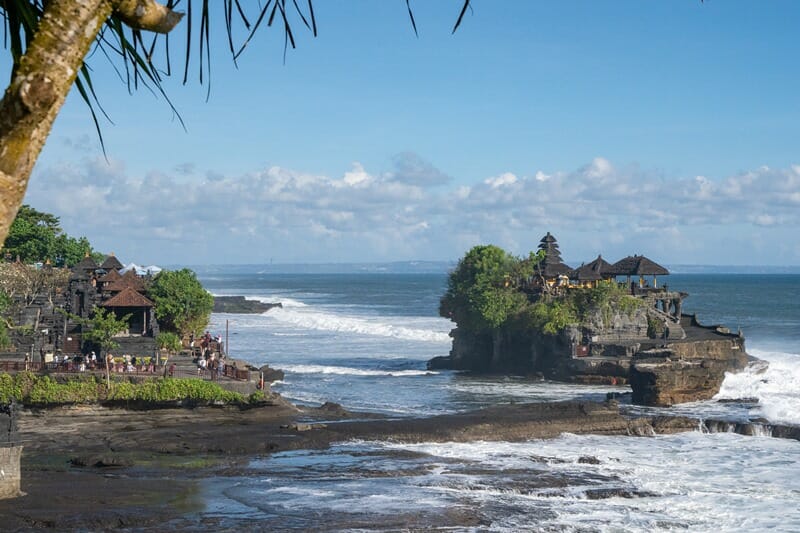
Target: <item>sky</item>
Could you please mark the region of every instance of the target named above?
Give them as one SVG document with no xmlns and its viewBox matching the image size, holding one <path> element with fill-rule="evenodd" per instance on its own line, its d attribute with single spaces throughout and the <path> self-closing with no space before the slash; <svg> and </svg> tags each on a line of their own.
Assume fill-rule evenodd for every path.
<svg viewBox="0 0 800 533">
<path fill-rule="evenodd" d="M 297 48 L 284 53 L 280 25 L 260 27 L 235 66 L 230 58 L 221 10 L 213 14 L 211 87 L 199 85 L 195 46 L 188 84 L 175 74 L 163 86 L 186 124 L 184 131 L 162 96 L 141 89 L 131 95 L 101 53 L 90 58 L 96 92 L 113 123 L 100 118 L 108 159 L 104 157 L 87 108 L 74 90 L 61 112 L 31 178 L 25 203 L 57 215 L 68 233 L 87 236 L 97 249 L 143 264 L 203 264 L 457 260 L 473 245 L 491 243 L 525 256 L 548 230 L 557 237 L 565 260 L 576 266 L 601 254 L 610 262 L 637 252 L 664 264 L 800 265 L 800 46 L 796 37 L 800 6 L 796 1 L 678 0 L 662 2 L 580 0 L 560 2 L 474 0 L 456 34 L 450 34 L 462 1 L 411 2 L 420 36 L 415 36 L 403 0 L 315 2 L 318 37 L 296 24 Z M 175 29 L 173 68 L 182 61 L 185 23 Z M 0 63 L 0 75 L 7 75 L 8 63 Z"/>
</svg>

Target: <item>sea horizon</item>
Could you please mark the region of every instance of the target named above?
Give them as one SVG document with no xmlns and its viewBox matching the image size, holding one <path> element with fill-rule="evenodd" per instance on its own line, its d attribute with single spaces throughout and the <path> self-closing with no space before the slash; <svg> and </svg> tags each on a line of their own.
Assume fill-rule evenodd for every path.
<svg viewBox="0 0 800 533">
<path fill-rule="evenodd" d="M 446 274 L 457 265 L 457 261 L 406 260 L 405 261 L 369 262 L 317 262 L 271 263 L 209 264 L 168 264 L 163 266 L 168 269 L 189 268 L 200 274 L 207 274 L 224 271 L 228 273 L 267 274 L 356 274 L 360 273 L 369 274 Z M 800 265 L 715 265 L 693 264 L 675 264 L 665 263 L 664 266 L 673 274 L 800 274 Z M 566 260 L 567 264 L 576 267 L 580 266 L 582 262 Z"/>
</svg>

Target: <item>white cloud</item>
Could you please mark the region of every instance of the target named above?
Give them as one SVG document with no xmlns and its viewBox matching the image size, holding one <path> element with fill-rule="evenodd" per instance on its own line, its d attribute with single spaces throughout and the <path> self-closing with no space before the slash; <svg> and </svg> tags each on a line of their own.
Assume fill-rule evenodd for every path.
<svg viewBox="0 0 800 533">
<path fill-rule="evenodd" d="M 68 232 L 89 237 L 99 248 L 145 255 L 130 258 L 146 263 L 256 262 L 268 258 L 284 261 L 330 261 L 420 259 L 449 259 L 459 257 L 467 246 L 493 241 L 521 254 L 535 247 L 543 233 L 550 230 L 561 240 L 564 257 L 589 260 L 601 252 L 607 257 L 631 253 L 649 253 L 666 262 L 738 262 L 761 252 L 747 238 L 747 227 L 762 231 L 759 242 L 769 238 L 770 232 L 800 226 L 800 166 L 781 169 L 764 167 L 721 179 L 702 177 L 668 179 L 633 167 L 619 167 L 600 157 L 574 171 L 534 171 L 529 177 L 506 172 L 473 183 L 447 187 L 444 175 L 412 153 L 399 155 L 393 172 L 373 173 L 358 163 L 341 176 L 318 175 L 275 166 L 241 175 L 203 175 L 186 162 L 171 172 L 151 172 L 143 176 L 131 175 L 121 162 L 94 160 L 36 171 L 25 202 L 59 215 Z M 784 254 L 774 262 L 800 263 L 797 247 L 770 247 Z"/>
<path fill-rule="evenodd" d="M 507 172 L 497 176 L 486 179 L 484 183 L 495 189 L 505 186 L 514 184 L 518 182 L 517 176 L 511 173 Z"/>
</svg>

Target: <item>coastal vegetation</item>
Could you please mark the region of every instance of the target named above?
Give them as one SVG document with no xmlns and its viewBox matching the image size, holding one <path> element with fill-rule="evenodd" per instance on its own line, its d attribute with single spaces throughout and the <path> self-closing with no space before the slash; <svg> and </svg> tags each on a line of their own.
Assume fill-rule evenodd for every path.
<svg viewBox="0 0 800 533">
<path fill-rule="evenodd" d="M 111 268 L 99 270 L 107 256 L 96 253 L 86 238 L 74 239 L 62 231 L 58 217 L 25 205 L 20 210 L 12 226 L 12 230 L 2 252 L 0 266 L 0 349 L 10 348 L 15 338 L 33 336 L 35 332 L 30 318 L 17 324 L 21 317 L 26 317 L 25 309 L 32 306 L 40 310 L 34 314 L 38 317 L 44 304 L 53 312 L 64 314 L 70 322 L 81 326 L 84 349 L 98 349 L 103 352 L 117 348 L 116 336 L 129 328 L 130 315 L 94 306 L 90 313 L 79 316 L 71 311 L 69 292 L 71 279 L 78 280 L 82 272 L 90 271 L 98 277 Z M 182 339 L 202 333 L 208 322 L 214 303 L 213 297 L 202 287 L 194 272 L 187 268 L 175 271 L 162 271 L 155 276 L 135 276 L 134 287 L 154 304 L 154 312 L 160 324 L 159 346 L 170 352 L 180 352 Z M 85 260 L 88 268 L 81 269 Z"/>
<path fill-rule="evenodd" d="M 543 249 L 522 258 L 516 257 L 495 245 L 479 245 L 468 251 L 448 277 L 448 289 L 440 301 L 440 315 L 452 319 L 459 326 L 474 332 L 497 332 L 502 329 L 509 330 L 533 328 L 549 335 L 556 335 L 569 326 L 576 326 L 598 317 L 606 327 L 611 321 L 615 312 L 620 312 L 629 316 L 645 305 L 643 301 L 628 294 L 626 290 L 613 281 L 599 281 L 594 286 L 576 287 L 557 293 L 545 290 L 534 292 L 526 290 L 540 276 L 538 267 L 544 259 Z"/>
<path fill-rule="evenodd" d="M 160 332 L 156 337 L 155 341 L 158 348 L 169 353 L 174 353 L 179 352 L 182 348 L 182 343 L 180 337 L 175 333 L 167 331 L 164 332 Z"/>
<path fill-rule="evenodd" d="M 192 334 L 199 335 L 207 326 L 214 304 L 213 296 L 204 289 L 193 271 L 185 268 L 177 271 L 163 271 L 156 276 L 148 292 L 148 296 L 155 304 L 155 313 L 160 325 L 163 330 L 176 333 L 182 337 L 187 337 Z"/>
<path fill-rule="evenodd" d="M 262 391 L 247 395 L 227 390 L 215 383 L 195 378 L 159 378 L 134 382 L 118 378 L 112 379 L 110 388 L 104 380 L 96 375 L 73 376 L 65 380 L 59 380 L 47 375 L 40 375 L 30 372 L 20 372 L 14 375 L 4 373 L 0 375 L 0 404 L 7 404 L 13 401 L 26 405 L 41 406 L 64 404 L 88 404 L 127 401 L 153 405 L 166 403 L 187 402 L 194 404 L 217 404 L 246 405 L 258 403 L 267 399 Z"/>
<path fill-rule="evenodd" d="M 104 255 L 94 250 L 86 237 L 75 238 L 65 233 L 61 227 L 59 217 L 49 213 L 39 211 L 28 205 L 22 205 L 12 223 L 7 237 L 0 252 L 4 256 L 11 259 L 19 258 L 21 262 L 28 264 L 50 261 L 54 266 L 65 267 L 70 267 L 78 263 L 88 253 L 97 261 L 102 261 Z"/>
</svg>

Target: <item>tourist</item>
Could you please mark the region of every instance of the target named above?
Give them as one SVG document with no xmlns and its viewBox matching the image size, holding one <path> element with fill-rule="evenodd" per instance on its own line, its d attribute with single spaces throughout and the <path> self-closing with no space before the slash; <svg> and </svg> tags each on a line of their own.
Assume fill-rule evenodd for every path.
<svg viewBox="0 0 800 533">
<path fill-rule="evenodd" d="M 174 362 L 170 364 L 169 369 L 169 377 L 173 377 L 175 372 L 176 366 L 176 365 Z"/>
</svg>

